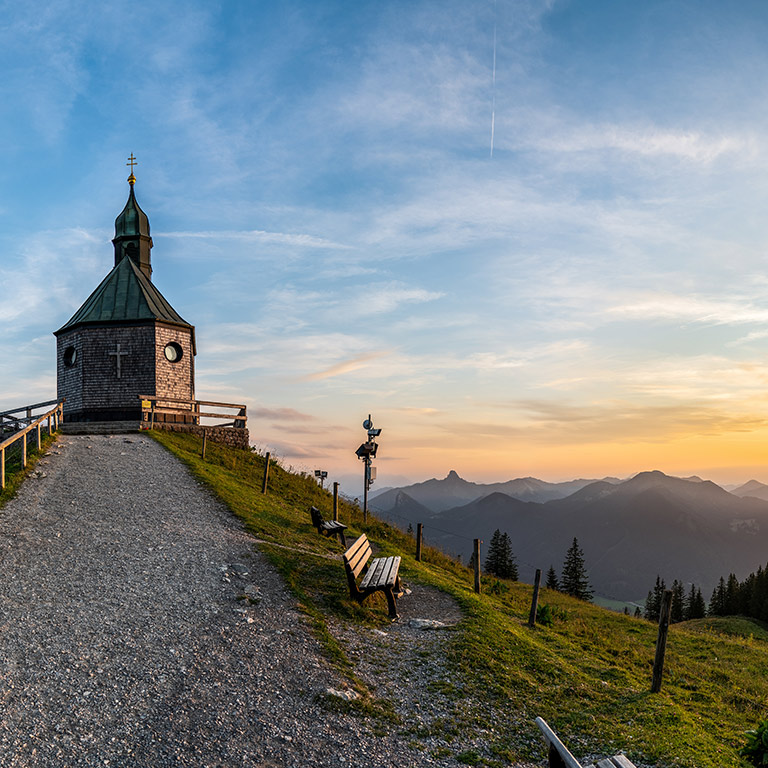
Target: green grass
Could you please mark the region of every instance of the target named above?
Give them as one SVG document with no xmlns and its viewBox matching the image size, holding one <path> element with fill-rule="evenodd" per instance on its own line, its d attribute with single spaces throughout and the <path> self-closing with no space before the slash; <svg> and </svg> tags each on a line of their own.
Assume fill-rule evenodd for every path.
<svg viewBox="0 0 768 768">
<path fill-rule="evenodd" d="M 27 459 L 27 467 L 23 469 L 22 458 L 21 439 L 6 450 L 6 487 L 0 491 L 0 509 L 10 500 L 14 497 L 19 487 L 27 475 L 32 472 L 39 459 L 56 439 L 56 435 L 48 436 L 46 431 L 41 432 L 41 449 L 39 453 L 35 446 L 34 432 L 28 434 Z"/>
<path fill-rule="evenodd" d="M 354 536 L 365 530 L 377 550 L 403 555 L 401 572 L 405 581 L 433 585 L 451 594 L 466 613 L 458 631 L 452 633 L 449 654 L 453 682 L 440 686 L 440 693 L 455 698 L 456 710 L 450 725 L 457 733 L 487 729 L 487 756 L 469 750 L 455 755 L 464 764 L 504 765 L 516 759 L 544 759 L 542 743 L 533 721 L 538 714 L 546 719 L 578 758 L 625 751 L 639 764 L 696 768 L 735 768 L 741 765 L 737 753 L 745 731 L 765 716 L 768 703 L 768 633 L 762 625 L 742 618 L 704 620 L 671 627 L 662 693 L 649 693 L 657 629 L 651 623 L 620 614 L 544 589 L 540 601 L 556 609 L 553 627 L 527 628 L 531 585 L 507 582 L 490 592 L 474 595 L 470 571 L 440 552 L 425 547 L 423 563 L 413 560 L 414 539 L 374 519 L 363 525 L 359 509 L 342 501 L 339 515 Z M 188 464 L 197 478 L 209 486 L 264 544 L 259 545 L 283 576 L 320 639 L 330 662 L 345 674 L 363 695 L 358 711 L 392 717 L 382 727 L 402 728 L 385 704 L 374 702 L 352 671 L 343 650 L 325 626 L 328 615 L 367 625 L 387 623 L 386 602 L 377 596 L 361 606 L 349 600 L 342 564 L 327 555 L 341 553 L 337 542 L 320 537 L 311 526 L 308 509 L 313 503 L 330 517 L 331 495 L 321 490 L 313 478 L 271 466 L 269 494 L 261 495 L 264 457 L 209 444 L 206 463 L 199 458 L 200 440 L 188 435 L 158 432 L 154 437 Z M 481 702 L 473 711 L 466 706 L 472 700 Z"/>
</svg>

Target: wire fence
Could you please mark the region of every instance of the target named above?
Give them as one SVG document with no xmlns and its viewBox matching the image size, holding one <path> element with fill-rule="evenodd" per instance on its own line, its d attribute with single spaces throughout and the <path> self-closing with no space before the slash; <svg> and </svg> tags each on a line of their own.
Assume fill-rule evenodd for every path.
<svg viewBox="0 0 768 768">
<path fill-rule="evenodd" d="M 472 537 L 442 528 L 431 523 L 422 523 L 422 542 L 431 546 L 436 546 L 428 542 L 426 532 L 437 532 L 442 534 L 467 543 L 472 546 L 476 537 Z M 396 518 L 404 523 L 403 530 L 416 524 L 410 517 L 406 517 L 390 510 L 375 509 L 378 515 L 387 518 Z M 613 595 L 601 589 L 599 593 L 599 597 L 628 606 L 637 606 L 642 608 L 642 604 L 635 600 L 631 600 Z M 521 557 L 519 553 L 515 553 L 514 557 L 517 564 L 530 569 L 532 573 L 540 569 L 544 571 L 540 564 L 534 564 Z M 461 557 L 460 553 L 447 552 L 448 554 Z M 444 551 L 443 545 L 435 547 Z"/>
</svg>

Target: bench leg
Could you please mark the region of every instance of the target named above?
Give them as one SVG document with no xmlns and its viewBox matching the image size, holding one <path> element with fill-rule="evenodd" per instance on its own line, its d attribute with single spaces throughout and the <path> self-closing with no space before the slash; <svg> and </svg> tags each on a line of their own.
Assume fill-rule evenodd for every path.
<svg viewBox="0 0 768 768">
<path fill-rule="evenodd" d="M 389 618 L 394 621 L 399 618 L 396 607 L 395 595 L 391 587 L 388 589 L 384 590 L 387 600 L 389 611 Z"/>
<path fill-rule="evenodd" d="M 398 574 L 395 584 L 394 589 L 394 593 L 397 598 L 402 597 L 404 593 L 399 576 Z"/>
<path fill-rule="evenodd" d="M 342 545 L 346 550 L 347 546 L 347 545 L 344 531 L 340 529 L 339 533 Z"/>
</svg>

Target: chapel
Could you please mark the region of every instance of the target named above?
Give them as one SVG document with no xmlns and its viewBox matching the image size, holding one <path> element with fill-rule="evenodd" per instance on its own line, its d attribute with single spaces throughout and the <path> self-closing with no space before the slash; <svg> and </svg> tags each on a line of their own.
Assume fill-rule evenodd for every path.
<svg viewBox="0 0 768 768">
<path fill-rule="evenodd" d="M 148 217 L 138 204 L 135 194 L 134 157 L 130 156 L 129 199 L 115 221 L 114 266 L 71 318 L 54 333 L 57 338 L 57 386 L 59 398 L 65 398 L 64 422 L 139 422 L 142 416 L 140 395 L 191 401 L 195 399 L 194 358 L 196 354 L 195 329 L 177 313 L 152 282 L 151 252 L 153 245 Z"/>
</svg>

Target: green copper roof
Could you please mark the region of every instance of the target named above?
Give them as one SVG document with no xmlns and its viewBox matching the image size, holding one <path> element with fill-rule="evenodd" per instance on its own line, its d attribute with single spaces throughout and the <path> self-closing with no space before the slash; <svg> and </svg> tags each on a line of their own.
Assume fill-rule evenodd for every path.
<svg viewBox="0 0 768 768">
<path fill-rule="evenodd" d="M 123 258 L 112 270 L 73 316 L 56 334 L 73 327 L 84 324 L 115 323 L 148 320 L 157 320 L 188 327 L 192 327 L 178 315 L 158 290 L 130 258 Z"/>
<path fill-rule="evenodd" d="M 149 237 L 150 233 L 149 221 L 147 216 L 137 203 L 134 192 L 133 184 L 131 183 L 129 197 L 123 210 L 115 220 L 115 238 L 126 236 L 136 236 L 143 235 Z"/>
</svg>

